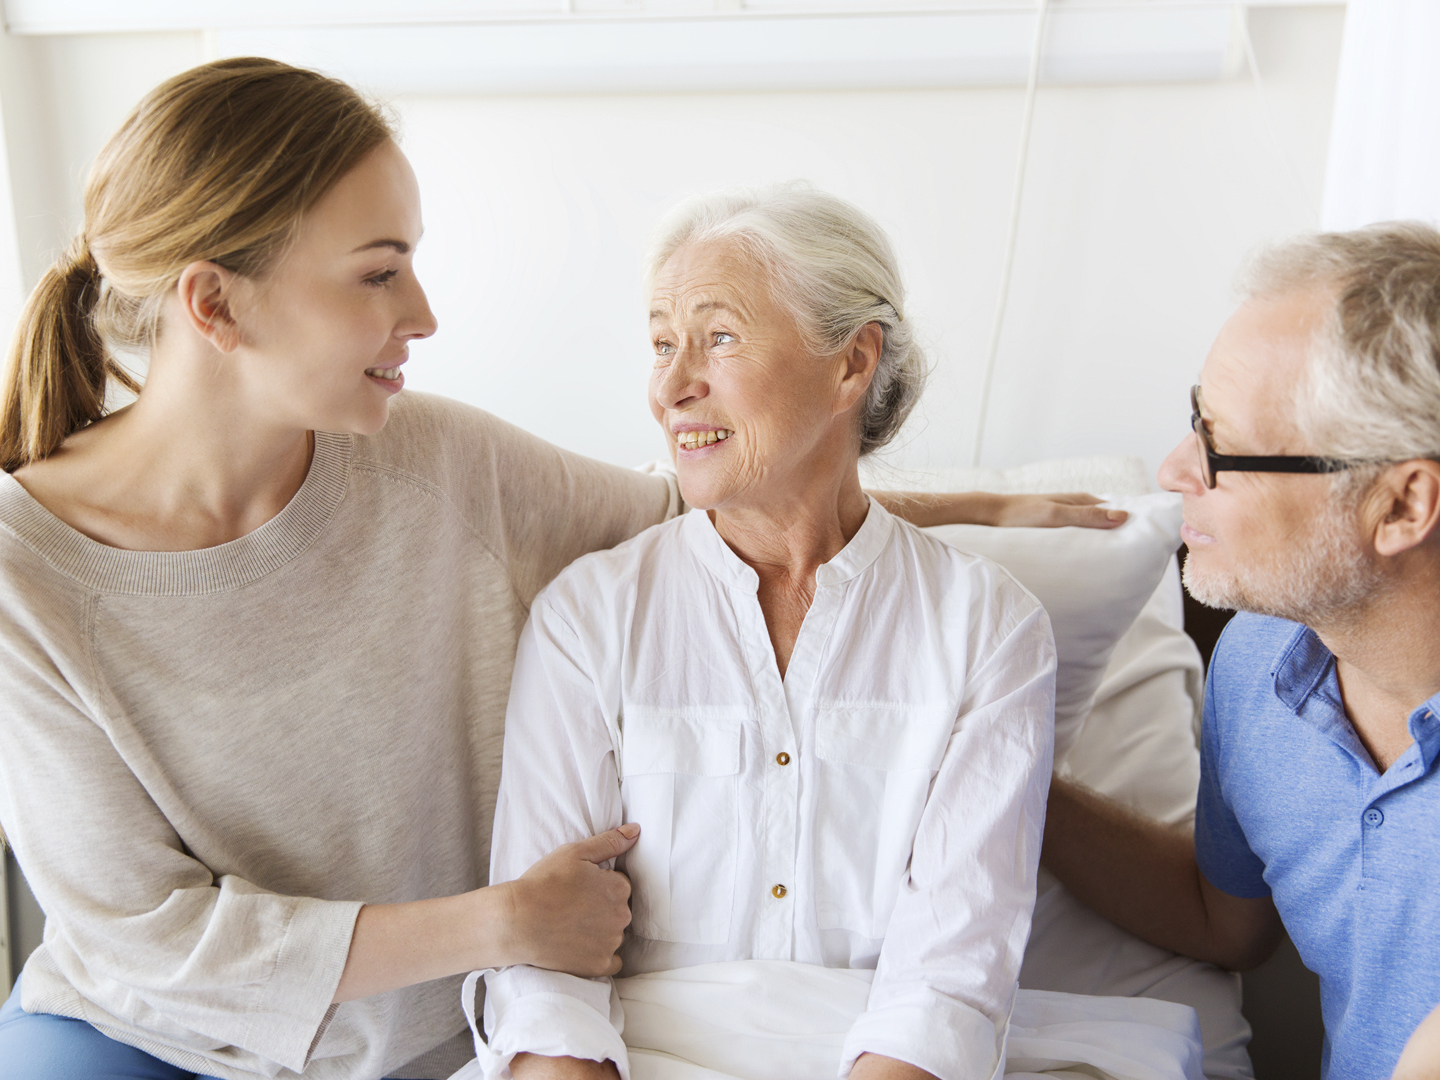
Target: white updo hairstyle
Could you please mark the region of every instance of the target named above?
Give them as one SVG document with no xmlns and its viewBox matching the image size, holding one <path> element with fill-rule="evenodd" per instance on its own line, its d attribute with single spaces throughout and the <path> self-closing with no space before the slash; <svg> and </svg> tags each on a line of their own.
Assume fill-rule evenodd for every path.
<svg viewBox="0 0 1440 1080">
<path fill-rule="evenodd" d="M 1440 458 L 1440 231 L 1420 222 L 1391 222 L 1349 232 L 1316 234 L 1268 249 L 1254 259 L 1243 282 L 1248 297 L 1269 297 L 1300 290 L 1319 289 L 1334 292 L 1334 304 L 1317 331 L 1296 396 L 1296 422 L 1319 455 L 1374 464 L 1337 473 L 1336 492 L 1354 498 L 1376 479 L 1384 463 L 1417 458 Z"/>
<path fill-rule="evenodd" d="M 778 300 L 793 314 L 812 352 L 819 356 L 835 355 L 849 345 L 862 327 L 873 322 L 883 330 L 882 351 L 860 412 L 860 455 L 878 450 L 895 437 L 922 393 L 926 372 L 925 358 L 904 315 L 904 292 L 892 247 L 880 226 L 857 207 L 801 181 L 702 195 L 684 201 L 661 221 L 646 261 L 647 294 L 667 261 L 681 246 L 718 241 L 732 243 L 768 271 Z"/>
</svg>

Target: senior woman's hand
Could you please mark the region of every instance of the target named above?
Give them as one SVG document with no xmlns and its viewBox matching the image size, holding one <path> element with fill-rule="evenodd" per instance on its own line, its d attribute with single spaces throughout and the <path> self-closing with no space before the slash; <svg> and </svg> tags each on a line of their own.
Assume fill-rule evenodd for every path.
<svg viewBox="0 0 1440 1080">
<path fill-rule="evenodd" d="M 1103 508 L 1095 496 L 1083 493 L 1037 494 L 1001 494 L 981 492 L 939 493 L 872 491 L 871 495 L 890 512 L 920 527 L 950 524 L 972 524 L 1007 527 L 1057 527 L 1072 526 L 1103 529 L 1115 528 L 1127 521 L 1128 514 L 1123 510 Z"/>
</svg>

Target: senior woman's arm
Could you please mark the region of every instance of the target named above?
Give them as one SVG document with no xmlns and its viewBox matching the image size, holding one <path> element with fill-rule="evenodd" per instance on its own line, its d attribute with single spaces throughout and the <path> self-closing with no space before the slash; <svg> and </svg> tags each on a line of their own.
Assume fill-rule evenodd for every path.
<svg viewBox="0 0 1440 1080">
<path fill-rule="evenodd" d="M 991 570 L 978 574 L 966 655 L 956 659 L 967 667 L 965 695 L 915 834 L 909 869 L 888 925 L 867 1007 L 848 1034 L 843 1061 L 854 1062 L 853 1077 L 867 1079 L 912 1076 L 883 1061 L 867 1062 L 861 1054 L 890 1058 L 942 1078 L 988 1077 L 998 1056 L 1030 927 L 1052 754 L 1055 650 L 1044 611 L 1010 580 Z"/>
<path fill-rule="evenodd" d="M 532 854 L 591 834 L 592 823 L 605 822 L 602 831 L 620 826 L 622 811 L 615 748 L 614 715 L 603 673 L 621 665 L 593 655 L 543 592 L 537 599 L 520 640 L 507 711 L 502 770 L 492 841 L 491 882 L 501 883 L 514 878 L 530 864 Z M 516 1078 L 584 1078 L 616 1075 L 614 1063 L 629 1064 L 618 1028 L 619 1008 L 609 978 L 587 979 L 521 966 L 486 975 L 485 1025 L 491 1051 L 507 1062 Z M 595 613 L 608 607 L 605 596 L 595 595 Z"/>
</svg>

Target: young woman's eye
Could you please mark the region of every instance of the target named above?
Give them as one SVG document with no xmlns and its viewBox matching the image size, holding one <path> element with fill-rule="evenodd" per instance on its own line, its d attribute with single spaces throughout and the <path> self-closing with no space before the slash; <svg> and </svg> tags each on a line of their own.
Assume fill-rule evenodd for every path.
<svg viewBox="0 0 1440 1080">
<path fill-rule="evenodd" d="M 398 275 L 399 271 L 395 269 L 389 269 L 365 279 L 366 284 L 373 287 L 382 287 L 388 284 Z"/>
</svg>

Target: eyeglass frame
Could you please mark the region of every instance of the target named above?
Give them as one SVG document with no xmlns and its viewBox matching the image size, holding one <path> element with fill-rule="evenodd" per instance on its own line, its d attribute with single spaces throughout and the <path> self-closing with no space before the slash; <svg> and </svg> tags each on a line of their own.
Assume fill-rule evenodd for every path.
<svg viewBox="0 0 1440 1080">
<path fill-rule="evenodd" d="M 1201 474 L 1208 490 L 1215 489 L 1217 481 L 1216 474 L 1221 471 L 1231 471 L 1312 474 L 1330 474 L 1372 463 L 1310 455 L 1293 456 L 1285 455 L 1252 456 L 1219 454 L 1215 451 L 1211 437 L 1200 411 L 1199 399 L 1200 385 L 1191 387 L 1192 418 L 1190 423 L 1199 440 Z"/>
</svg>

